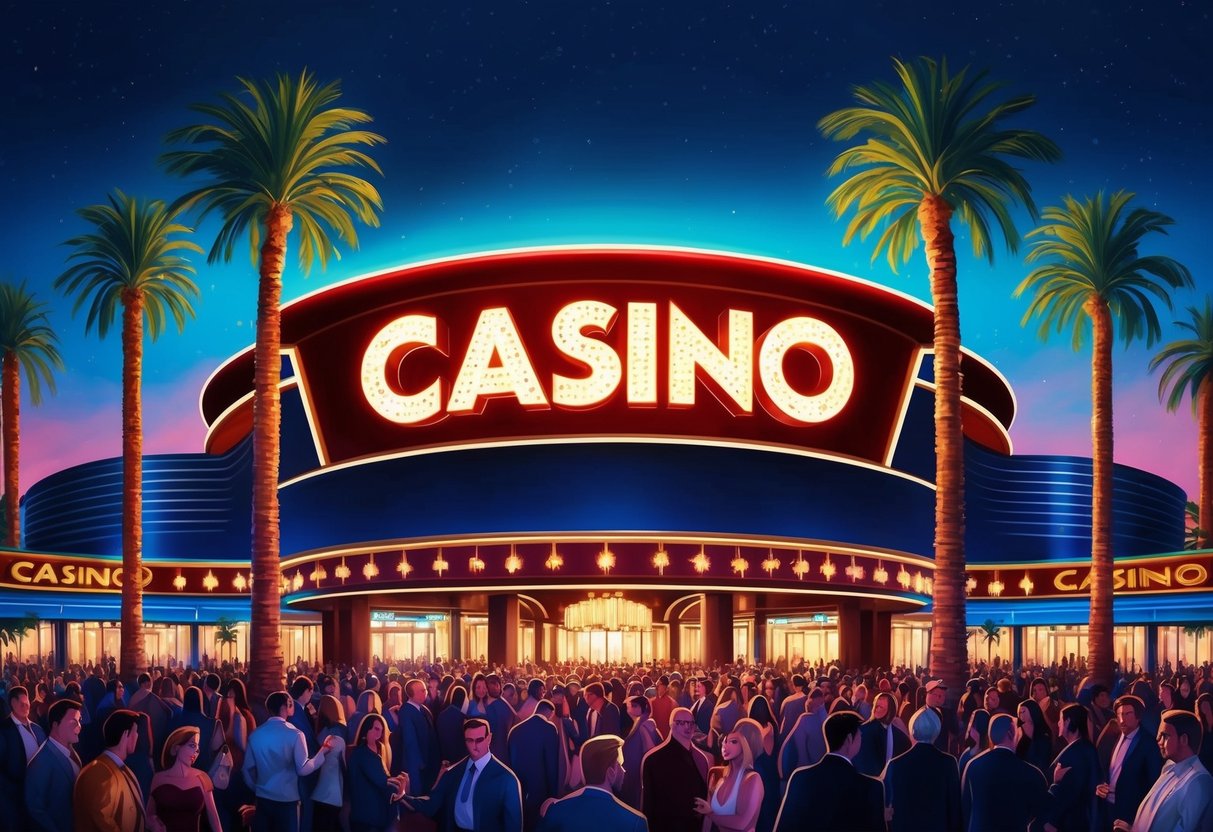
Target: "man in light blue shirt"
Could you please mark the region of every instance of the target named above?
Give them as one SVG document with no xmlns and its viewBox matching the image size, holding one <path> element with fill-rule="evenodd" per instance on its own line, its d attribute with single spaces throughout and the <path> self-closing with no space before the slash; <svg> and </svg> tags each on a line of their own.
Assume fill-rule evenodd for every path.
<svg viewBox="0 0 1213 832">
<path fill-rule="evenodd" d="M 285 690 L 269 694 L 266 701 L 267 711 L 274 715 L 250 735 L 242 772 L 246 782 L 256 795 L 256 813 L 253 824 L 255 832 L 299 832 L 299 806 L 300 796 L 299 779 L 319 770 L 332 742 L 328 738 L 314 756 L 309 759 L 304 734 L 289 721 L 296 703 Z"/>
<path fill-rule="evenodd" d="M 1202 738 L 1202 726 L 1194 713 L 1186 711 L 1169 710 L 1163 713 L 1158 733 L 1158 745 L 1166 761 L 1158 778 L 1142 802 L 1131 826 L 1123 820 L 1117 820 L 1114 825 L 1116 832 L 1213 832 L 1213 777 L 1200 761 L 1198 755 Z"/>
</svg>

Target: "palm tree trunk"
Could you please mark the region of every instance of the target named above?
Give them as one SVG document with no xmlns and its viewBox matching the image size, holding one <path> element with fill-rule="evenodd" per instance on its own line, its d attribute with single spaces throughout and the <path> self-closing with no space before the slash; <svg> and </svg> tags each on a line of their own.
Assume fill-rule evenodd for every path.
<svg viewBox="0 0 1213 832">
<path fill-rule="evenodd" d="M 122 544 L 123 548 L 121 622 L 120 673 L 132 681 L 147 667 L 144 643 L 142 603 L 142 431 L 141 388 L 144 293 L 136 288 L 123 291 L 123 397 L 122 404 L 123 488 Z"/>
<path fill-rule="evenodd" d="M 1213 428 L 1213 377 L 1206 376 L 1201 386 L 1198 426 L 1199 489 L 1198 526 L 1202 533 L 1198 538 L 1197 545 L 1202 548 L 1213 548 L 1213 437 L 1209 436 Z"/>
<path fill-rule="evenodd" d="M 287 238 L 293 224 L 292 214 L 287 206 L 273 205 L 266 219 L 266 236 L 261 251 L 255 358 L 253 465 L 252 565 L 253 570 L 251 640 L 249 662 L 250 693 L 258 702 L 270 693 L 284 688 L 285 681 L 280 632 L 280 538 L 278 493 L 280 453 L 280 397 L 281 355 L 280 304 Z"/>
<path fill-rule="evenodd" d="M 960 332 L 954 240 L 950 227 L 951 207 L 941 196 L 927 195 L 919 205 L 918 218 L 928 260 L 934 313 L 934 339 L 936 486 L 934 558 L 934 584 L 930 662 L 930 675 L 943 679 L 949 690 L 949 704 L 954 704 L 965 684 L 968 664 L 965 618 L 964 565 L 964 473 L 961 410 Z"/>
<path fill-rule="evenodd" d="M 4 544 L 11 548 L 18 548 L 20 544 L 19 483 L 19 431 L 20 385 L 19 363 L 14 352 L 9 350 L 4 352 L 0 374 L 1 397 L 0 408 L 0 417 L 3 421 L 3 461 L 6 531 Z"/>
<path fill-rule="evenodd" d="M 1098 296 L 1091 296 L 1083 305 L 1092 322 L 1093 344 L 1091 389 L 1092 399 L 1092 538 L 1088 670 L 1095 682 L 1111 687 L 1113 680 L 1113 559 L 1111 535 L 1112 516 L 1113 430 L 1112 373 L 1112 350 L 1113 324 L 1107 304 Z"/>
</svg>

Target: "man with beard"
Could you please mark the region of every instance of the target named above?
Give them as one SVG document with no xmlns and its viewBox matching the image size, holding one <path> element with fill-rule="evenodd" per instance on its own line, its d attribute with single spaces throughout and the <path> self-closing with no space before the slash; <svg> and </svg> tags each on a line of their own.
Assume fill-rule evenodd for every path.
<svg viewBox="0 0 1213 832">
<path fill-rule="evenodd" d="M 708 756 L 691 744 L 696 724 L 690 711 L 684 708 L 677 708 L 672 712 L 670 736 L 660 745 L 649 751 L 642 760 L 642 809 L 653 829 L 663 832 L 700 832 L 703 825 L 703 818 L 694 811 L 694 797 L 707 798 L 707 781 L 710 764 Z"/>
</svg>

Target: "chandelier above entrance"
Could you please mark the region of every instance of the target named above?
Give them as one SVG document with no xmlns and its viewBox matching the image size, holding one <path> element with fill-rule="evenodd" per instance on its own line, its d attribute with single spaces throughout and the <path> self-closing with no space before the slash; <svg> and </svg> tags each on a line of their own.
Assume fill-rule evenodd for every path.
<svg viewBox="0 0 1213 832">
<path fill-rule="evenodd" d="M 590 592 L 588 599 L 568 605 L 564 613 L 564 626 L 566 630 L 583 631 L 636 631 L 647 632 L 652 630 L 652 611 L 643 604 L 623 598 L 621 592 L 598 595 Z"/>
</svg>

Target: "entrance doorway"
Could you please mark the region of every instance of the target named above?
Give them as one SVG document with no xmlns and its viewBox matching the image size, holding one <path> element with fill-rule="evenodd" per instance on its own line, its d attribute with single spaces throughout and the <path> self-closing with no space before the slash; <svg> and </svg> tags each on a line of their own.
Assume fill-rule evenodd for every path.
<svg viewBox="0 0 1213 832">
<path fill-rule="evenodd" d="M 767 654 L 779 666 L 789 667 L 797 665 L 802 660 L 807 664 L 829 663 L 839 657 L 839 632 L 837 615 L 819 613 L 808 616 L 782 618 L 769 618 L 767 622 Z"/>
</svg>

